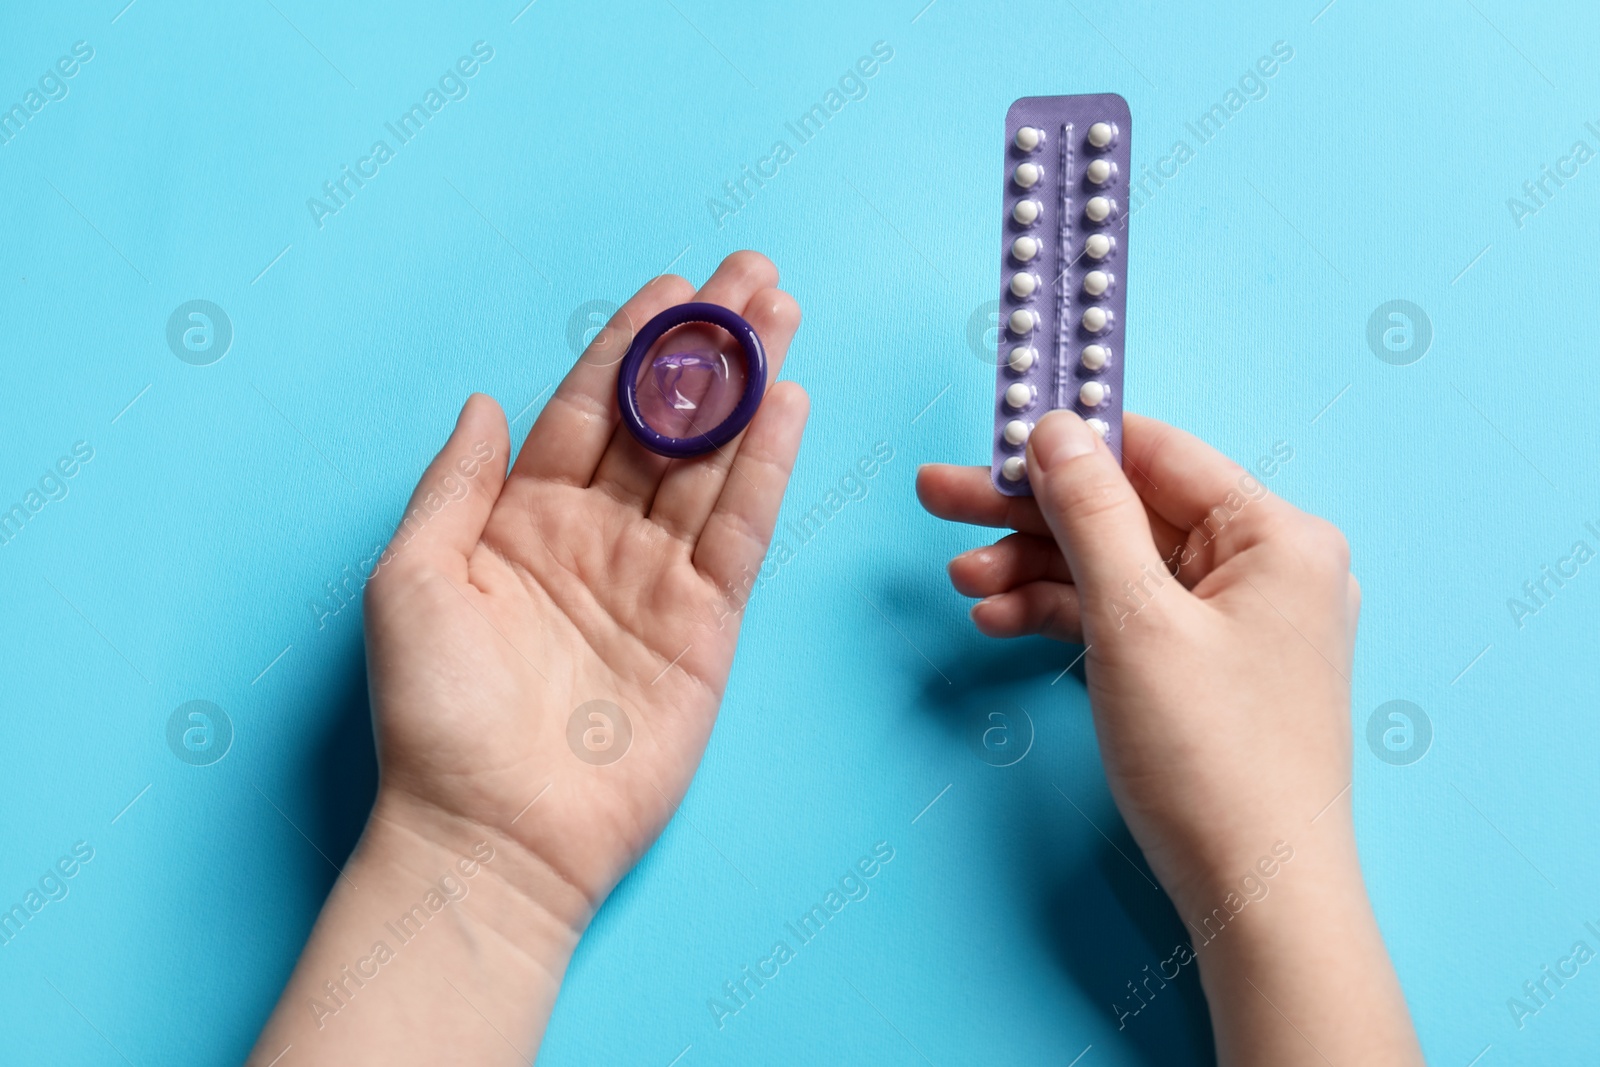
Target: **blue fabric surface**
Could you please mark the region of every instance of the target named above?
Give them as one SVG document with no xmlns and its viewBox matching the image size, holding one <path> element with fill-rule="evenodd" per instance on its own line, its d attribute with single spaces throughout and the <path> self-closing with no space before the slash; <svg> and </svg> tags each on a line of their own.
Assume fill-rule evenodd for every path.
<svg viewBox="0 0 1600 1067">
<path fill-rule="evenodd" d="M 984 537 L 925 517 L 911 490 L 920 461 L 988 462 L 993 365 L 984 348 L 1000 192 L 993 184 L 1005 108 L 1019 95 L 1117 91 L 1131 102 L 1139 177 L 1129 282 L 1127 404 L 1195 431 L 1243 463 L 1278 454 L 1270 489 L 1343 526 L 1366 597 L 1354 679 L 1355 807 L 1373 899 L 1432 1063 L 1569 1063 L 1592 1057 L 1600 968 L 1586 966 L 1533 1015 L 1507 1005 L 1600 921 L 1600 858 L 1592 844 L 1600 485 L 1592 346 L 1600 139 L 1594 10 L 1577 4 L 1305 2 L 1185 9 L 1151 3 L 747 5 L 721 0 L 320 5 L 304 0 L 93 0 L 0 12 L 0 398 L 0 508 L 18 507 L 0 545 L 6 739 L 0 747 L 0 906 L 27 910 L 0 946 L 0 1063 L 238 1063 L 274 1002 L 375 789 L 356 578 L 472 389 L 498 397 L 521 436 L 596 317 L 666 267 L 697 280 L 740 246 L 772 255 L 807 316 L 784 370 L 815 402 L 785 522 L 828 500 L 865 455 L 890 455 L 761 581 L 714 739 L 679 817 L 602 912 L 572 966 L 542 1064 L 1205 1064 L 1210 1040 L 1192 966 L 1129 1018 L 1129 989 L 1184 939 L 1105 791 L 1073 647 L 977 637 L 944 577 L 944 560 Z M 707 1006 L 875 846 L 894 858 L 735 1015 Z M 1032 746 L 1000 768 L 977 740 L 997 709 Z M 185 731 L 227 753 L 207 765 L 180 758 Z"/>
</svg>

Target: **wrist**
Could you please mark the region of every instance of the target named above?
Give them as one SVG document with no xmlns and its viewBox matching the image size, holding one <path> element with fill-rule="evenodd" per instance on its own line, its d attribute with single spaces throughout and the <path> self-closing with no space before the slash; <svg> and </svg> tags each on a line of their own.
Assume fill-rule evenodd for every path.
<svg viewBox="0 0 1600 1067">
<path fill-rule="evenodd" d="M 1286 888 L 1309 882 L 1334 880 L 1341 886 L 1363 886 L 1352 818 L 1347 807 L 1334 806 L 1315 822 L 1275 817 L 1273 813 L 1256 809 L 1229 815 L 1220 812 L 1197 826 L 1190 819 L 1182 832 L 1172 830 L 1145 852 L 1190 931 L 1221 908 L 1237 915 Z"/>
<path fill-rule="evenodd" d="M 1295 952 L 1321 954 L 1353 946 L 1352 935 L 1377 934 L 1352 832 L 1335 823 L 1292 842 L 1278 838 L 1252 863 L 1240 865 L 1232 877 L 1211 879 L 1175 900 L 1196 949 L 1202 972 L 1238 965 L 1256 966 L 1285 960 Z"/>
<path fill-rule="evenodd" d="M 1245 1065 L 1329 1062 L 1414 1067 L 1422 1062 L 1401 990 L 1386 949 L 1362 878 L 1351 829 L 1336 824 L 1311 828 L 1264 892 L 1233 912 L 1226 904 L 1204 915 L 1197 930 L 1191 909 L 1185 916 L 1217 1040 L 1219 1062 Z"/>
<path fill-rule="evenodd" d="M 469 1012 L 491 1021 L 495 1041 L 508 1041 L 519 1050 L 536 1047 L 589 911 L 553 874 L 494 828 L 457 817 L 398 792 L 381 788 L 359 846 L 340 873 L 274 1015 L 258 1042 L 252 1063 L 276 1063 L 290 1046 L 298 1062 L 312 1065 L 360 1062 L 465 1062 L 461 1045 L 473 1046 L 456 1021 Z"/>
<path fill-rule="evenodd" d="M 477 895 L 479 899 L 463 909 L 473 922 L 558 976 L 594 913 L 586 896 L 568 882 L 550 865 L 497 828 L 456 814 L 399 790 L 381 788 L 355 859 L 363 867 L 382 867 L 422 890 L 436 887 L 447 902 L 451 893 Z"/>
</svg>

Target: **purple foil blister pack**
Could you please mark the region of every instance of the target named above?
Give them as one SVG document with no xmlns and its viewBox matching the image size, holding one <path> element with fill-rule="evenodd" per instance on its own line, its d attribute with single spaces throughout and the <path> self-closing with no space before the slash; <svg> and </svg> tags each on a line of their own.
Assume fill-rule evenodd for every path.
<svg viewBox="0 0 1600 1067">
<path fill-rule="evenodd" d="M 1011 496 L 1031 495 L 1025 460 L 1025 444 L 1036 422 L 1050 409 L 1074 409 L 1121 457 L 1123 362 L 1126 332 L 1127 183 L 1131 170 L 1131 113 L 1125 100 L 1114 93 L 1020 98 L 1008 110 L 1006 122 L 998 355 L 992 475 L 997 490 Z"/>
</svg>

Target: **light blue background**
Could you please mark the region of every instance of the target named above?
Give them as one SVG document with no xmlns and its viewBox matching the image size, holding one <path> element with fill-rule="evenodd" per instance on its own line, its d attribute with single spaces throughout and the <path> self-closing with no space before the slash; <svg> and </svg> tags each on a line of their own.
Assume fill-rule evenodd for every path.
<svg viewBox="0 0 1600 1067">
<path fill-rule="evenodd" d="M 1346 529 L 1366 598 L 1354 680 L 1355 802 L 1369 886 L 1432 1063 L 1561 1063 L 1593 1053 L 1600 971 L 1588 967 L 1519 1032 L 1505 1003 L 1597 920 L 1595 562 L 1519 629 L 1505 603 L 1598 520 L 1593 293 L 1600 163 L 1590 163 L 1519 229 L 1505 202 L 1600 120 L 1592 9 L 1489 0 L 1253 2 L 1225 12 L 1136 3 L 752 5 L 721 0 L 651 0 L 623 7 L 552 0 L 360 7 L 293 0 L 72 0 L 7 6 L 0 18 L 0 103 L 8 106 L 79 39 L 96 56 L 0 155 L 1 503 L 9 507 L 78 439 L 96 456 L 0 555 L 6 707 L 0 761 L 0 902 L 9 907 L 78 839 L 96 856 L 0 955 L 0 1063 L 226 1064 L 240 1061 L 277 994 L 365 813 L 375 778 L 356 612 L 318 632 L 308 602 L 382 538 L 469 390 L 486 390 L 516 415 L 569 364 L 568 316 L 588 299 L 618 301 L 667 265 L 697 281 L 740 246 L 771 254 L 807 314 L 784 373 L 810 390 L 815 410 L 788 507 L 808 509 L 879 439 L 896 457 L 756 598 L 717 731 L 680 816 L 601 914 L 575 961 L 542 1055 L 544 1064 L 1009 1063 L 1098 1065 L 1209 1062 L 1209 1039 L 1193 970 L 1119 1033 L 1110 1004 L 1182 935 L 1175 914 L 1120 852 L 1137 855 L 1106 792 L 1079 678 L 1055 679 L 1079 650 L 1039 641 L 1000 646 L 974 635 L 942 564 L 985 534 L 927 519 L 911 492 L 919 461 L 987 461 L 992 369 L 967 346 L 969 316 L 993 296 L 999 138 L 1005 108 L 1019 95 L 1117 90 L 1133 105 L 1136 162 L 1152 163 L 1181 137 L 1197 154 L 1133 219 L 1128 404 L 1186 427 L 1246 463 L 1286 440 L 1295 454 L 1270 487 Z M 720 1033 L 705 1002 L 880 839 L 898 852 L 871 888 Z M 304 204 L 479 39 L 496 58 L 320 232 Z M 895 58 L 721 229 L 705 204 L 882 39 Z M 180 764 L 163 739 L 171 710 L 198 697 L 225 707 L 237 733 L 227 758 L 209 768 Z M 171 310 L 194 297 L 224 306 L 236 331 L 230 354 L 209 368 L 180 363 L 163 337 Z M 1424 707 L 1435 729 L 1431 752 L 1410 767 L 1380 763 L 1363 741 L 1371 710 L 1399 697 Z M 1420 363 L 1391 367 L 1366 346 L 1367 316 L 1393 297 L 1424 307 L 1435 337 Z M 1184 130 L 1281 39 L 1295 55 L 1208 145 Z M 1026 760 L 1003 770 L 978 761 L 969 740 L 990 709 L 1028 708 L 1038 736 Z"/>
</svg>

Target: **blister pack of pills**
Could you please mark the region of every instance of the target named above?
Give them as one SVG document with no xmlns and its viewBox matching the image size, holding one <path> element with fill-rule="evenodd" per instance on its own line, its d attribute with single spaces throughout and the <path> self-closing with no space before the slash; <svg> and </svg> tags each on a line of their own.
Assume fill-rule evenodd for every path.
<svg viewBox="0 0 1600 1067">
<path fill-rule="evenodd" d="M 1026 441 L 1037 421 L 1050 409 L 1074 409 L 1121 457 L 1123 361 L 1124 355 L 1131 117 L 1127 102 L 1115 93 L 1018 98 L 1007 113 L 1002 231 L 1000 321 L 992 470 L 994 484 L 1004 495 L 1030 495 L 1025 458 Z"/>
</svg>

